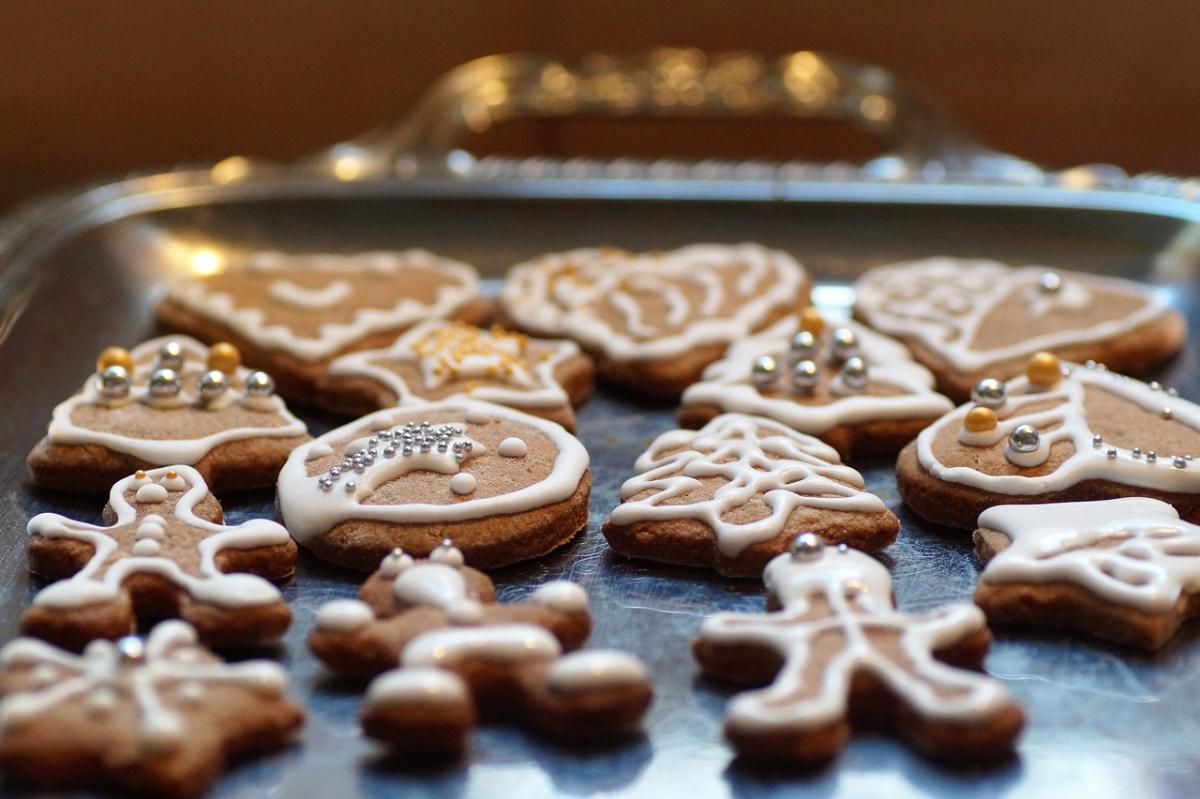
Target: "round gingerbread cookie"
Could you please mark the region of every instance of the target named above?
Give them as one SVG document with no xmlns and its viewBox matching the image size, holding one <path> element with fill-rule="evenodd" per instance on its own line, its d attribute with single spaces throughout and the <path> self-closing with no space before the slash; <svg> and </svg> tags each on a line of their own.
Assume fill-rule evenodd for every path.
<svg viewBox="0 0 1200 799">
<path fill-rule="evenodd" d="M 974 388 L 975 400 L 959 407 L 926 429 L 899 454 L 896 483 L 904 500 L 916 513 L 933 522 L 973 530 L 980 513 L 993 505 L 1068 502 L 1138 496 L 1156 498 L 1172 504 L 1186 521 L 1200 522 L 1200 467 L 1193 462 L 1193 453 L 1200 453 L 1200 407 L 1155 382 L 1148 384 L 1106 369 L 1102 364 L 1071 365 L 1044 351 L 1030 358 L 1026 375 L 1004 382 L 986 378 Z"/>
<path fill-rule="evenodd" d="M 583 403 L 593 388 L 593 365 L 573 341 L 536 339 L 494 326 L 487 330 L 463 323 L 431 320 L 413 327 L 389 347 L 355 352 L 336 358 L 318 384 L 317 404 L 334 412 L 358 415 L 398 405 L 463 396 L 501 404 L 554 421 L 573 431 L 576 423 L 573 406 Z"/>
<path fill-rule="evenodd" d="M 925 427 L 953 407 L 949 399 L 933 391 L 933 376 L 922 366 L 914 362 L 901 344 L 852 321 L 834 323 L 810 306 L 731 346 L 725 356 L 706 369 L 702 379 L 684 391 L 678 416 L 683 427 L 699 427 L 725 411 L 768 417 L 834 446 L 843 459 L 893 454 Z"/>
<path fill-rule="evenodd" d="M 427 556 L 443 539 L 451 538 L 470 564 L 482 568 L 496 567 L 543 555 L 571 539 L 587 523 L 590 476 L 588 454 L 580 442 L 558 424 L 502 406 L 465 398 L 379 411 L 326 434 L 296 449 L 280 472 L 277 489 L 279 510 L 295 540 L 325 560 L 362 570 L 373 570 L 386 554 L 398 546 L 418 557 Z"/>
<path fill-rule="evenodd" d="M 833 447 L 769 419 L 740 414 L 721 414 L 699 430 L 673 430 L 658 437 L 634 464 L 640 474 L 626 481 L 620 491 L 622 502 L 604 523 L 603 532 L 613 550 L 628 556 L 693 566 L 710 566 L 726 576 L 758 577 L 769 560 L 784 551 L 799 532 L 812 531 L 829 544 L 846 543 L 864 550 L 879 550 L 894 541 L 900 524 L 878 496 L 866 490 L 861 474 L 842 463 Z"/>
<path fill-rule="evenodd" d="M 247 363 L 270 371 L 277 377 L 280 393 L 292 400 L 312 402 L 316 384 L 333 358 L 346 352 L 385 346 L 417 322 L 431 318 L 450 318 L 481 324 L 490 316 L 490 308 L 480 294 L 479 277 L 472 266 L 415 249 L 347 254 L 303 254 L 266 251 L 230 257 L 222 270 L 203 276 L 191 276 L 168 286 L 167 294 L 155 310 L 160 320 L 169 327 L 207 341 L 232 340 L 243 352 Z"/>
<path fill-rule="evenodd" d="M 27 461 L 37 485 L 66 491 L 107 492 L 111 484 L 137 470 L 180 464 L 194 467 L 213 491 L 264 487 L 270 485 L 293 448 L 309 439 L 305 424 L 290 413 L 282 399 L 274 394 L 274 382 L 270 374 L 241 367 L 239 350 L 226 342 L 208 348 L 193 339 L 176 335 L 146 341 L 129 351 L 109 346 L 97 359 L 97 369 L 78 393 L 56 406 L 45 437 L 30 451 Z"/>
<path fill-rule="evenodd" d="M 501 313 L 507 324 L 534 335 L 571 338 L 579 343 L 596 361 L 599 375 L 653 396 L 674 397 L 698 378 L 704 367 L 721 356 L 730 343 L 764 327 L 807 301 L 811 285 L 806 272 L 790 255 L 753 244 L 698 244 L 667 252 L 633 253 L 612 248 L 583 249 L 545 255 L 511 269 L 501 294 Z"/>
<path fill-rule="evenodd" d="M 1119 372 L 1141 375 L 1177 352 L 1185 341 L 1186 323 L 1179 313 L 1167 307 L 1151 288 L 1126 280 L 1035 266 L 1011 267 L 991 260 L 939 257 L 873 268 L 856 282 L 855 315 L 872 327 L 900 339 L 937 376 L 938 389 L 959 403 L 969 398 L 971 387 L 981 378 L 1009 379 L 1022 373 L 1027 358 L 1044 349 L 1072 361 L 1098 360 Z"/>
</svg>

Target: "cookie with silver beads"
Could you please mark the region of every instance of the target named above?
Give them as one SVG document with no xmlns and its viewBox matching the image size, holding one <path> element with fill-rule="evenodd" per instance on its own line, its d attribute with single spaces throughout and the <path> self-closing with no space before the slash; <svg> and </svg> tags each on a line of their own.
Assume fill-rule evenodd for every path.
<svg viewBox="0 0 1200 799">
<path fill-rule="evenodd" d="M 37 485 L 65 491 L 103 493 L 120 478 L 135 471 L 180 464 L 195 468 L 214 491 L 268 487 L 293 448 L 309 439 L 305 424 L 291 413 L 282 399 L 275 395 L 274 379 L 266 372 L 244 368 L 238 348 L 224 341 L 207 347 L 188 337 L 175 335 L 146 341 L 129 350 L 115 346 L 105 348 L 97 358 L 95 370 L 78 392 L 54 408 L 46 434 L 26 459 Z"/>
<path fill-rule="evenodd" d="M 901 452 L 897 466 L 897 485 L 910 509 L 933 523 L 974 530 L 980 513 L 994 505 L 1075 502 L 1132 497 L 1154 498 L 1172 505 L 1186 522 L 1200 522 L 1200 469 L 1192 461 L 1200 452 L 1200 407 L 1159 382 L 1146 383 L 1121 374 L 1095 361 L 1075 365 L 1047 352 L 1039 352 L 1027 359 L 1024 375 L 1005 381 L 983 377 L 972 390 L 973 400 L 940 418 Z"/>
<path fill-rule="evenodd" d="M 145 638 L 126 636 L 114 642 L 103 640 L 91 642 L 80 656 L 34 638 L 17 638 L 0 649 L 0 766 L 6 783 L 46 791 L 111 791 L 115 795 L 190 797 L 201 795 L 232 761 L 286 747 L 304 721 L 304 711 L 286 697 L 288 674 L 276 663 L 264 660 L 223 661 L 199 643 L 194 629 L 182 621 L 165 621 L 153 628 Z"/>
<path fill-rule="evenodd" d="M 1027 359 L 1037 351 L 1048 350 L 1069 361 L 1096 360 L 1121 373 L 1143 376 L 1180 350 L 1186 338 L 1186 322 L 1152 287 L 1127 280 L 1037 266 L 1013 266 L 982 259 L 939 257 L 869 269 L 856 283 L 855 318 L 901 341 L 936 375 L 938 390 L 960 403 L 969 398 L 972 387 L 985 378 L 1005 380 L 1021 375 Z"/>
<path fill-rule="evenodd" d="M 881 498 L 867 489 L 861 474 L 841 461 L 833 447 L 773 420 L 741 414 L 721 414 L 699 430 L 675 429 L 657 437 L 635 463 L 636 474 L 620 487 L 621 502 L 604 522 L 602 530 L 612 550 L 629 557 L 681 565 L 709 567 L 726 576 L 759 578 L 766 563 L 782 552 L 801 530 L 812 531 L 829 544 L 847 543 L 862 550 L 876 551 L 894 542 L 900 523 Z"/>
<path fill-rule="evenodd" d="M 297 542 L 325 560 L 369 572 L 383 556 L 397 546 L 418 557 L 427 556 L 439 540 L 450 537 L 472 566 L 493 568 L 544 555 L 573 538 L 586 524 L 591 480 L 588 455 L 582 444 L 559 424 L 506 407 L 468 399 L 450 399 L 441 402 L 402 406 L 372 413 L 294 449 L 277 480 L 277 504 L 285 525 Z"/>
<path fill-rule="evenodd" d="M 927 369 L 912 360 L 904 346 L 855 322 L 832 320 L 813 307 L 807 307 L 767 328 L 732 345 L 724 357 L 706 368 L 701 380 L 684 390 L 678 415 L 681 427 L 700 427 L 722 413 L 739 413 L 769 418 L 830 444 L 843 459 L 892 455 L 928 424 L 952 408 L 952 402 L 933 390 L 934 379 Z"/>
<path fill-rule="evenodd" d="M 400 754 L 410 756 L 457 756 L 463 753 L 470 730 L 480 717 L 522 722 L 554 737 L 576 739 L 610 738 L 634 731 L 651 700 L 652 689 L 645 665 L 633 655 L 613 650 L 581 649 L 592 628 L 586 591 L 576 583 L 561 580 L 542 583 L 520 601 L 497 602 L 493 584 L 485 574 L 464 564 L 464 554 L 446 539 L 425 558 L 415 558 L 399 548 L 387 554 L 361 588 L 357 599 L 333 600 L 320 608 L 308 643 L 316 656 L 337 673 L 359 679 L 372 678 L 360 716 L 365 733 Z"/>
</svg>

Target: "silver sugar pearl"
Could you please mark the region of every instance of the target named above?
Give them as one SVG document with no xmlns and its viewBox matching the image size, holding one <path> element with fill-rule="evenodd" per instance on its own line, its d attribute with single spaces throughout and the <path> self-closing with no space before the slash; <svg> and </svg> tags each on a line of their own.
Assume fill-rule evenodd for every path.
<svg viewBox="0 0 1200 799">
<path fill-rule="evenodd" d="M 1038 288 L 1041 293 L 1050 295 L 1057 294 L 1062 288 L 1063 283 L 1061 278 L 1056 272 L 1045 272 L 1039 277 L 1038 284 Z"/>
<path fill-rule="evenodd" d="M 864 359 L 858 356 L 847 359 L 840 374 L 843 385 L 855 391 L 861 391 L 865 389 L 869 380 L 867 364 Z"/>
<path fill-rule="evenodd" d="M 788 352 L 790 361 L 794 363 L 800 361 L 811 358 L 817 353 L 818 341 L 815 335 L 809 331 L 801 330 L 794 334 L 791 339 Z"/>
<path fill-rule="evenodd" d="M 1174 397 L 1178 396 L 1178 392 L 1177 388 L 1173 387 L 1168 387 L 1166 390 L 1167 395 Z"/>
<path fill-rule="evenodd" d="M 272 377 L 266 372 L 259 370 L 254 370 L 247 376 L 245 390 L 247 395 L 253 397 L 269 397 L 274 393 L 275 387 L 275 383 Z"/>
<path fill-rule="evenodd" d="M 389 445 L 383 449 L 382 453 L 385 458 L 391 458 L 395 456 L 396 452 L 396 447 Z"/>
<path fill-rule="evenodd" d="M 1089 369 L 1095 369 L 1097 364 L 1094 359 L 1087 359 L 1085 363 L 1085 367 Z"/>
<path fill-rule="evenodd" d="M 333 480 L 328 476 L 324 476 L 319 479 L 319 484 L 322 489 L 327 491 L 331 489 L 333 484 Z"/>
<path fill-rule="evenodd" d="M 1176 456 L 1173 461 L 1173 466 L 1177 469 L 1183 469 L 1187 468 L 1187 459 L 1181 456 Z"/>
<path fill-rule="evenodd" d="M 1003 381 L 991 377 L 981 379 L 971 388 L 971 400 L 978 406 L 994 409 L 1002 407 L 1006 401 L 1006 387 Z"/>
<path fill-rule="evenodd" d="M 820 537 L 811 532 L 803 532 L 796 536 L 789 545 L 789 551 L 793 560 L 798 561 L 812 561 L 820 558 L 824 548 L 824 542 Z"/>
<path fill-rule="evenodd" d="M 1161 384 L 1157 381 L 1151 381 L 1149 384 L 1149 388 L 1153 391 L 1158 391 L 1162 390 Z"/>
<path fill-rule="evenodd" d="M 753 363 L 751 373 L 752 381 L 755 387 L 761 389 L 769 388 L 775 381 L 778 375 L 778 365 L 776 359 L 769 355 L 763 355 L 756 358 Z"/>
<path fill-rule="evenodd" d="M 197 385 L 199 396 L 205 402 L 211 402 L 222 396 L 230 388 L 225 372 L 218 370 L 210 370 L 205 372 L 199 377 Z"/>
<path fill-rule="evenodd" d="M 1009 446 L 1014 452 L 1025 453 L 1036 451 L 1040 445 L 1040 433 L 1036 427 L 1028 424 L 1020 424 L 1012 430 L 1009 437 Z"/>
<path fill-rule="evenodd" d="M 1161 411 L 1161 417 L 1164 419 L 1171 419 L 1173 415 L 1172 409 L 1168 407 L 1164 407 Z"/>
<path fill-rule="evenodd" d="M 329 468 L 329 474 L 334 477 L 339 477 L 342 473 L 342 468 L 336 465 Z"/>
<path fill-rule="evenodd" d="M 1131 450 L 1131 454 L 1134 459 L 1140 459 L 1142 453 L 1140 448 L 1135 447 Z"/>
<path fill-rule="evenodd" d="M 141 662 L 145 656 L 145 647 L 143 641 L 136 636 L 129 635 L 121 637 L 117 640 L 115 645 L 119 656 L 122 662 L 132 664 Z"/>
<path fill-rule="evenodd" d="M 807 394 L 813 392 L 820 380 L 819 368 L 816 362 L 810 359 L 804 359 L 796 362 L 792 369 L 792 384 L 794 392 L 798 394 Z"/>
<path fill-rule="evenodd" d="M 97 377 L 97 384 L 100 394 L 106 398 L 115 399 L 127 396 L 130 390 L 130 378 L 127 370 L 119 365 L 111 365 L 104 369 Z"/>
<path fill-rule="evenodd" d="M 1109 448 L 1106 452 L 1106 457 L 1110 460 L 1115 460 L 1118 456 L 1118 452 L 1116 448 Z"/>
<path fill-rule="evenodd" d="M 149 393 L 153 397 L 162 398 L 175 396 L 180 393 L 182 386 L 181 380 L 177 372 L 171 368 L 164 367 L 155 369 L 150 378 L 148 386 Z"/>
<path fill-rule="evenodd" d="M 1102 445 L 1103 441 L 1102 435 L 1098 434 L 1094 434 L 1092 438 L 1092 444 L 1094 448 L 1098 448 Z"/>
<path fill-rule="evenodd" d="M 1146 461 L 1150 463 L 1154 463 L 1157 459 L 1157 455 L 1155 451 L 1148 451 L 1146 454 Z"/>
<path fill-rule="evenodd" d="M 858 336 L 850 328 L 836 328 L 830 336 L 830 360 L 835 363 L 840 364 L 857 354 L 859 346 Z"/>
<path fill-rule="evenodd" d="M 356 489 L 357 485 L 356 480 L 348 480 L 344 485 L 344 489 L 347 493 L 351 493 Z"/>
<path fill-rule="evenodd" d="M 185 356 L 182 345 L 176 341 L 167 341 L 159 350 L 157 358 L 159 367 L 172 369 L 177 371 L 181 369 L 184 363 Z"/>
</svg>

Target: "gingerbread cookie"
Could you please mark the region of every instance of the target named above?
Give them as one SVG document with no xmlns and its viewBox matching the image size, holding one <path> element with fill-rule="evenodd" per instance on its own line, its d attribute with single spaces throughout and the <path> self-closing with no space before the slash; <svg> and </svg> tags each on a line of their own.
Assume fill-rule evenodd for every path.
<svg viewBox="0 0 1200 799">
<path fill-rule="evenodd" d="M 963 405 L 928 428 L 899 455 L 896 483 L 905 502 L 918 514 L 932 522 L 972 530 L 980 513 L 992 505 L 1064 502 L 1146 495 L 1174 505 L 1186 521 L 1200 522 L 1200 469 L 1192 464 L 1192 453 L 1200 453 L 1200 408 L 1157 383 L 1147 384 L 1110 371 L 1100 364 L 1077 365 L 1064 363 L 1050 353 L 1038 353 L 1029 360 L 1027 375 L 1006 382 L 986 378 L 976 386 L 974 402 Z"/>
<path fill-rule="evenodd" d="M 582 403 L 592 392 L 593 372 L 592 362 L 572 341 L 535 339 L 496 327 L 486 330 L 462 323 L 430 320 L 411 329 L 388 348 L 355 352 L 335 359 L 318 385 L 318 404 L 330 411 L 358 415 L 389 407 L 467 395 L 473 398 L 501 404 L 555 421 L 573 432 L 575 424 L 574 406 Z"/>
<path fill-rule="evenodd" d="M 1078 630 L 1096 637 L 1149 650 L 1157 650 L 1168 644 L 1185 621 L 1200 611 L 1200 526 L 1181 521 L 1176 510 L 1162 501 L 1139 497 L 1050 505 L 1011 505 L 992 507 L 981 514 L 975 534 L 976 554 L 985 565 L 974 598 L 993 624 L 1010 623 L 1032 624 Z"/>
<path fill-rule="evenodd" d="M 587 523 L 590 476 L 588 454 L 579 441 L 558 424 L 505 407 L 463 398 L 376 412 L 295 449 L 279 475 L 277 496 L 284 524 L 295 539 L 325 560 L 366 571 L 374 569 L 383 556 L 398 546 L 418 556 L 428 555 L 440 540 L 452 536 L 471 564 L 488 569 L 543 555 L 572 538 Z"/>
<path fill-rule="evenodd" d="M 80 391 L 54 408 L 46 436 L 30 451 L 27 461 L 37 485 L 66 491 L 105 492 L 118 479 L 136 470 L 181 463 L 196 468 L 214 491 L 270 486 L 293 447 L 309 440 L 305 424 L 290 413 L 281 398 L 274 395 L 274 383 L 268 373 L 241 368 L 239 350 L 226 343 L 208 348 L 182 335 L 149 340 L 129 351 L 109 346 L 98 357 L 97 370 Z"/>
<path fill-rule="evenodd" d="M 288 675 L 275 663 L 259 660 L 227 664 L 197 644 L 195 631 L 182 621 L 166 621 L 155 627 L 146 640 L 130 636 L 116 642 L 94 641 L 80 657 L 29 637 L 15 640 L 0 649 L 0 767 L 6 779 L 43 790 L 108 789 L 127 795 L 197 796 L 214 781 L 228 761 L 284 747 L 304 720 L 303 711 L 284 696 Z"/>
<path fill-rule="evenodd" d="M 232 258 L 227 268 L 212 275 L 192 277 L 172 285 L 155 311 L 163 324 L 207 341 L 229 340 L 240 346 L 249 364 L 271 371 L 278 380 L 280 393 L 292 400 L 312 402 L 316 383 L 334 357 L 350 351 L 386 346 L 415 323 L 432 317 L 484 323 L 491 311 L 480 294 L 479 279 L 474 267 L 420 250 L 395 251 L 350 254 L 259 252 Z"/>
<path fill-rule="evenodd" d="M 893 542 L 900 524 L 878 496 L 867 491 L 860 473 L 842 464 L 835 450 L 822 442 L 769 419 L 739 414 L 722 414 L 697 431 L 677 430 L 660 435 L 634 465 L 640 474 L 623 483 L 620 494 L 623 501 L 604 523 L 603 532 L 613 550 L 628 556 L 693 566 L 710 566 L 726 576 L 759 577 L 767 562 L 782 552 L 800 531 L 814 531 L 827 543 L 847 543 L 860 549 L 877 550 Z"/>
<path fill-rule="evenodd" d="M 501 294 L 502 314 L 509 324 L 534 335 L 573 338 L 596 360 L 600 375 L 653 396 L 674 397 L 698 378 L 704 367 L 722 355 L 728 345 L 767 325 L 807 301 L 811 284 L 804 269 L 790 255 L 751 244 L 731 245 L 692 245 L 670 252 L 637 254 L 615 249 L 582 249 L 549 255 L 512 267 Z"/>
<path fill-rule="evenodd" d="M 973 605 L 954 605 L 921 615 L 895 610 L 889 572 L 871 557 L 845 547 L 828 548 L 813 534 L 798 536 L 791 553 L 778 556 L 767 567 L 763 577 L 769 593 L 767 614 L 722 613 L 706 619 L 692 648 L 704 674 L 720 680 L 768 687 L 735 696 L 729 706 L 724 731 L 742 760 L 767 763 L 812 763 L 836 756 L 848 738 L 852 723 L 887 727 L 927 755 L 954 760 L 985 760 L 1006 756 L 1023 725 L 1023 713 L 996 680 L 966 669 L 980 669 L 991 639 L 981 611 Z"/>
<path fill-rule="evenodd" d="M 288 627 L 292 615 L 275 587 L 264 578 L 281 580 L 293 574 L 297 549 L 284 527 L 265 519 L 254 519 L 235 526 L 222 525 L 222 508 L 195 469 L 179 465 L 131 475 L 113 485 L 104 514 L 105 526 L 91 525 L 48 512 L 30 519 L 28 553 L 30 572 L 57 581 L 40 590 L 22 619 L 23 632 L 78 651 L 93 638 L 118 638 L 131 632 L 138 619 L 178 616 L 194 625 L 205 642 L 217 646 L 260 644 L 278 639 Z"/>
<path fill-rule="evenodd" d="M 1073 361 L 1101 360 L 1118 372 L 1141 375 L 1177 352 L 1185 342 L 1186 324 L 1182 316 L 1166 306 L 1151 288 L 1130 281 L 1032 266 L 1016 268 L 988 260 L 941 257 L 871 269 L 856 282 L 855 315 L 874 328 L 900 339 L 937 376 L 938 389 L 958 402 L 968 399 L 972 385 L 986 376 L 1004 380 L 1020 375 L 1031 354 L 1045 349 Z"/>
<path fill-rule="evenodd" d="M 463 553 L 445 541 L 427 560 L 415 560 L 399 549 L 388 555 L 362 587 L 359 600 L 338 600 L 321 607 L 309 644 L 316 655 L 339 672 L 359 677 L 372 676 L 396 666 L 371 682 L 361 717 L 366 733 L 407 754 L 459 755 L 476 716 L 515 717 L 556 737 L 593 738 L 623 733 L 639 721 L 653 694 L 643 663 L 628 654 L 597 650 L 561 655 L 582 645 L 591 629 L 587 595 L 579 585 L 561 580 L 540 585 L 525 602 L 496 603 L 493 584 L 483 573 L 463 565 Z"/>
<path fill-rule="evenodd" d="M 833 324 L 811 307 L 733 345 L 723 358 L 706 369 L 702 380 L 685 390 L 678 416 L 683 427 L 699 427 L 725 411 L 769 417 L 803 433 L 816 436 L 834 447 L 844 459 L 893 454 L 927 425 L 953 407 L 951 401 L 933 391 L 933 375 L 912 360 L 903 346 L 854 322 Z"/>
</svg>

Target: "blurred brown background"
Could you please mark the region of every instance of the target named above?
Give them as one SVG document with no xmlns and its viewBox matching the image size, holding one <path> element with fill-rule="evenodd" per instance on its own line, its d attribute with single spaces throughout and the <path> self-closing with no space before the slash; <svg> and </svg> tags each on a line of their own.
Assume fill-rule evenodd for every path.
<svg viewBox="0 0 1200 799">
<path fill-rule="evenodd" d="M 815 2 L 616 0 L 545 2 L 387 2 L 372 0 L 260 2 L 163 0 L 148 2 L 0 0 L 0 203 L 35 190 L 143 166 L 213 160 L 236 153 L 288 159 L 400 117 L 423 88 L 444 70 L 479 55 L 515 50 L 577 54 L 595 50 L 633 53 L 662 44 L 781 53 L 798 49 L 824 50 L 876 61 L 926 88 L 984 142 L 1049 166 L 1111 161 L 1131 169 L 1200 175 L 1200 150 L 1193 141 L 1200 116 L 1200 73 L 1195 64 L 1200 31 L 1200 8 L 1189 0 L 1000 2 L 822 0 Z M 573 124 L 525 125 L 488 135 L 476 146 L 491 151 L 777 158 L 859 156 L 870 152 L 862 137 L 816 126 L 776 123 L 731 130 L 728 125 L 649 127 Z"/>
</svg>

